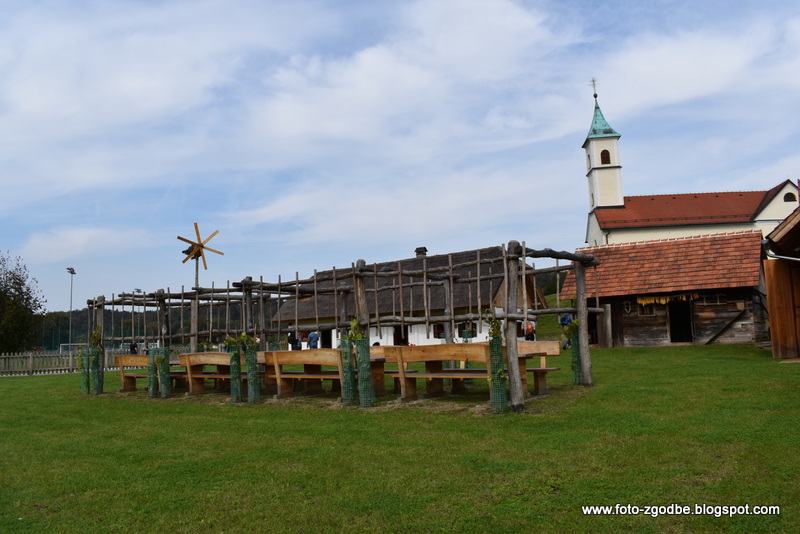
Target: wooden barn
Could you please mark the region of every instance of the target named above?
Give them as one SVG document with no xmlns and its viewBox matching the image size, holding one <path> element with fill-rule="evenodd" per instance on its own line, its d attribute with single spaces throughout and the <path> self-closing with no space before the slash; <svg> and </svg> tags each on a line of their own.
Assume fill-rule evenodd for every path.
<svg viewBox="0 0 800 534">
<path fill-rule="evenodd" d="M 650 346 L 676 344 L 749 343 L 765 340 L 768 335 L 764 297 L 766 292 L 761 264 L 761 231 L 755 230 L 739 232 L 587 247 L 578 251 L 594 255 L 601 265 L 587 270 L 587 295 L 592 306 L 610 308 L 610 333 L 612 346 Z M 598 328 L 596 315 L 589 318 L 590 342 L 608 344 L 603 320 Z M 574 274 L 569 273 L 562 291 L 562 298 L 575 298 Z"/>
<path fill-rule="evenodd" d="M 770 322 L 770 329 L 773 357 L 783 359 L 800 357 L 800 314 L 798 310 L 800 303 L 800 223 L 800 207 L 792 213 L 771 232 L 767 236 L 763 242 L 767 257 L 763 264 L 765 273 Z"/>
<path fill-rule="evenodd" d="M 367 306 L 370 317 L 385 321 L 369 331 L 370 341 L 385 345 L 406 344 L 423 345 L 466 338 L 488 339 L 488 329 L 483 321 L 435 321 L 435 315 L 454 317 L 481 313 L 486 309 L 503 308 L 505 300 L 503 248 L 499 246 L 455 253 L 428 256 L 426 247 L 417 248 L 413 258 L 372 264 L 363 267 Z M 281 324 L 284 332 L 296 331 L 303 335 L 313 330 L 319 330 L 321 347 L 336 346 L 338 334 L 333 326 L 356 315 L 355 294 L 345 287 L 337 295 L 331 294 L 333 287 L 344 287 L 336 281 L 350 270 L 316 272 L 316 290 L 312 281 L 298 283 L 297 288 L 301 298 L 285 300 L 271 319 Z M 535 286 L 534 276 L 530 275 L 518 285 L 518 300 L 520 307 L 545 308 L 543 295 Z M 426 309 L 433 318 L 429 321 L 424 320 Z"/>
</svg>

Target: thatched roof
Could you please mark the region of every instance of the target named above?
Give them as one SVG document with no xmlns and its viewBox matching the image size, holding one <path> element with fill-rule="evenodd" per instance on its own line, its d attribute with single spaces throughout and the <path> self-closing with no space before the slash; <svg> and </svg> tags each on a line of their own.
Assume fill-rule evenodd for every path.
<svg viewBox="0 0 800 534">
<path fill-rule="evenodd" d="M 376 298 L 374 289 L 378 284 L 377 305 L 380 315 L 401 315 L 401 292 L 399 288 L 387 289 L 399 283 L 398 269 L 404 273 L 427 270 L 430 274 L 428 280 L 429 310 L 434 315 L 443 313 L 445 306 L 445 291 L 437 281 L 450 279 L 450 272 L 429 272 L 453 264 L 453 307 L 458 310 L 472 310 L 474 314 L 491 306 L 498 291 L 502 286 L 502 278 L 485 278 L 503 273 L 503 250 L 499 246 L 449 254 L 419 257 L 367 265 L 363 270 L 368 311 L 373 316 L 376 312 Z M 293 299 L 284 303 L 272 320 L 294 321 L 296 309 L 299 321 L 315 320 L 317 313 L 320 320 L 333 318 L 335 310 L 334 294 L 318 294 L 334 288 L 333 270 L 317 273 L 317 298 L 313 297 L 314 284 L 313 280 L 300 283 L 301 296 L 299 302 Z M 422 276 L 408 276 L 403 274 L 402 309 L 403 315 L 423 315 L 425 310 Z M 352 268 L 336 269 L 337 283 L 338 319 L 354 317 L 356 310 L 353 288 Z M 392 277 L 374 276 L 375 271 L 379 273 L 396 273 Z M 480 285 L 476 279 L 478 272 L 478 260 L 480 260 Z M 409 283 L 419 283 L 408 288 Z M 480 287 L 480 302 L 477 301 Z"/>
</svg>

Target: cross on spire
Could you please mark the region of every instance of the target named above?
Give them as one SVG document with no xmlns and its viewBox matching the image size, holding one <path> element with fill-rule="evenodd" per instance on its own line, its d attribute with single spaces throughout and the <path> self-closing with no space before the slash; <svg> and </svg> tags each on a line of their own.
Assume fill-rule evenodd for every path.
<svg viewBox="0 0 800 534">
<path fill-rule="evenodd" d="M 597 78 L 592 77 L 592 78 L 589 85 L 591 85 L 593 89 L 593 95 L 596 100 L 597 98 L 596 86 L 598 83 L 596 79 Z"/>
</svg>

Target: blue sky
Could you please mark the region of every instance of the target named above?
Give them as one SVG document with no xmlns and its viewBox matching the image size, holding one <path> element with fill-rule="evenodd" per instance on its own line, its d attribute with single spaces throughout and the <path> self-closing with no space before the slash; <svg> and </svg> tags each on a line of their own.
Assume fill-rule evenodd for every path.
<svg viewBox="0 0 800 534">
<path fill-rule="evenodd" d="M 419 245 L 434 255 L 522 240 L 531 248 L 575 249 L 583 244 L 588 201 L 582 145 L 589 128 L 594 104 L 589 79 L 597 77 L 600 106 L 610 124 L 619 132 L 625 195 L 765 189 L 798 176 L 800 136 L 800 5 L 794 2 L 680 1 L 569 2 L 512 0 L 60 1 L 0 2 L 0 249 L 23 259 L 52 311 L 69 309 L 69 266 L 75 268 L 73 309 L 84 308 L 86 299 L 137 289 L 192 287 L 194 266 L 181 263 L 184 245 L 176 236 L 192 237 L 194 221 L 205 235 L 220 230 L 209 244 L 226 255 L 209 254 L 209 270 L 200 272 L 202 286 L 262 276 L 268 281 L 313 275 L 313 270 L 410 257 Z"/>
</svg>

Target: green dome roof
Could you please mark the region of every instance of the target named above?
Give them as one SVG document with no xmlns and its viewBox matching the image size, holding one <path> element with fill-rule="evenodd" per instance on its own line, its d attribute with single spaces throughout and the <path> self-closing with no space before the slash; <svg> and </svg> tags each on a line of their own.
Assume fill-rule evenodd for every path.
<svg viewBox="0 0 800 534">
<path fill-rule="evenodd" d="M 594 115 L 591 127 L 587 136 L 587 139 L 597 138 L 618 137 L 622 137 L 608 124 L 601 111 L 595 96 L 595 104 Z"/>
</svg>

